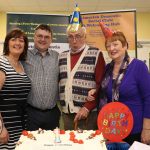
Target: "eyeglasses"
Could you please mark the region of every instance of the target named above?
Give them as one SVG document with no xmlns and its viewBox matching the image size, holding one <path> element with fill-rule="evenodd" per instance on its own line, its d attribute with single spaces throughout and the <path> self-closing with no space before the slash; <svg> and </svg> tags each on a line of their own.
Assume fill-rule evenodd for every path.
<svg viewBox="0 0 150 150">
<path fill-rule="evenodd" d="M 68 38 L 69 41 L 75 41 L 73 40 L 79 41 L 85 36 L 81 35 L 83 36 L 79 35 L 72 36 L 74 35 L 69 35 Z"/>
<path fill-rule="evenodd" d="M 44 37 L 44 40 L 50 40 L 52 38 L 49 36 L 44 36 L 40 34 L 36 35 L 36 37 L 40 40 L 42 40 Z"/>
</svg>

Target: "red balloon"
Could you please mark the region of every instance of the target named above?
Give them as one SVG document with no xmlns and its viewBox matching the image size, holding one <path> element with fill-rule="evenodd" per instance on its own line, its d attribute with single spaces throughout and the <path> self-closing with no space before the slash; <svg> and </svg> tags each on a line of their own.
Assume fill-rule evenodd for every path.
<svg viewBox="0 0 150 150">
<path fill-rule="evenodd" d="M 133 117 L 132 113 L 128 107 L 124 104 L 119 102 L 112 102 L 107 104 L 100 110 L 97 121 L 98 127 L 99 129 L 102 133 L 104 137 L 105 138 L 113 142 L 119 142 L 121 141 L 129 135 L 133 127 Z"/>
</svg>

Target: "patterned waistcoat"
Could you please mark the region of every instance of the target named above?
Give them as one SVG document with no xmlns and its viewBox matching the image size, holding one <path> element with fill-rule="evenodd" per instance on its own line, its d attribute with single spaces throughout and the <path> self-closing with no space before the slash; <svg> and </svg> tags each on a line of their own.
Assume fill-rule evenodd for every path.
<svg viewBox="0 0 150 150">
<path fill-rule="evenodd" d="M 71 69 L 70 55 L 70 51 L 68 51 L 61 53 L 59 58 L 60 74 L 59 91 L 60 95 L 60 102 L 62 106 L 62 110 L 64 113 L 68 113 L 68 105 L 71 113 L 76 113 L 79 109 L 79 108 L 83 106 L 86 101 L 86 98 L 88 94 L 88 91 L 93 88 L 96 88 L 95 75 L 95 69 L 100 50 L 96 48 L 86 46 L 80 57 L 78 61 L 72 70 Z"/>
</svg>

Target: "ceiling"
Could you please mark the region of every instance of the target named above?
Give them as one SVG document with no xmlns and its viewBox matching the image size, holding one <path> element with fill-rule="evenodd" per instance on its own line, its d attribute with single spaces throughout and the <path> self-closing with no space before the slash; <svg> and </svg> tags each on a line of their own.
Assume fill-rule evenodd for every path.
<svg viewBox="0 0 150 150">
<path fill-rule="evenodd" d="M 42 13 L 65 14 L 69 14 L 74 10 L 75 2 L 77 2 L 81 11 L 81 13 L 88 12 L 104 11 L 117 10 L 136 9 L 138 13 L 139 12 L 150 12 L 150 0 L 0 0 L 0 12 L 14 12 L 37 13 Z"/>
</svg>

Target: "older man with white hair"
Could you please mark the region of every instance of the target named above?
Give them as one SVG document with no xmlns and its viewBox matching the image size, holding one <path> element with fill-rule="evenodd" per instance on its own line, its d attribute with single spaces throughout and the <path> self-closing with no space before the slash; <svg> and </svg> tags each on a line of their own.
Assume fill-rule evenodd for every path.
<svg viewBox="0 0 150 150">
<path fill-rule="evenodd" d="M 86 28 L 82 24 L 81 16 L 80 15 L 79 8 L 76 6 L 75 12 L 72 16 L 70 24 L 67 29 L 67 34 L 70 50 L 64 52 L 60 54 L 59 58 L 60 78 L 59 87 L 60 99 L 60 103 L 62 107 L 62 114 L 64 122 L 64 126 L 65 130 L 70 130 L 74 129 L 74 123 L 78 123 L 78 127 L 82 129 L 97 129 L 97 112 L 93 110 L 96 106 L 96 101 L 88 101 L 87 99 L 88 91 L 92 89 L 97 87 L 101 81 L 104 71 L 105 66 L 105 62 L 101 51 L 97 48 L 93 47 L 89 47 L 86 43 Z"/>
</svg>

